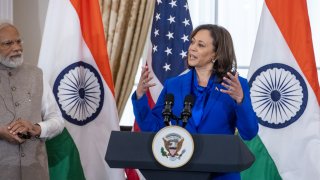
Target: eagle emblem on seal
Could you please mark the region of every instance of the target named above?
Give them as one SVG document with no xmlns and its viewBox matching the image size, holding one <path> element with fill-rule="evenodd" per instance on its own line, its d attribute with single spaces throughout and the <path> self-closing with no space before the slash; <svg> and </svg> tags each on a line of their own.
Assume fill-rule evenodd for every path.
<svg viewBox="0 0 320 180">
<path fill-rule="evenodd" d="M 168 158 L 173 161 L 177 159 L 180 159 L 182 155 L 187 151 L 184 149 L 181 151 L 184 140 L 184 138 L 179 135 L 175 133 L 171 133 L 166 136 L 162 138 L 164 143 L 164 147 L 161 148 L 161 152 L 162 156 L 164 156 Z"/>
</svg>

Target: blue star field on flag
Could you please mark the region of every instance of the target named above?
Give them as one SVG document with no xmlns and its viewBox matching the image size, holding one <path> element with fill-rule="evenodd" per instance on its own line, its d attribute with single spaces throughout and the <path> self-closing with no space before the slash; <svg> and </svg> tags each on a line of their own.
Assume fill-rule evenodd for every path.
<svg viewBox="0 0 320 180">
<path fill-rule="evenodd" d="M 151 33 L 152 51 L 152 68 L 156 76 L 163 85 L 166 79 L 172 77 L 177 76 L 183 72 L 187 67 L 186 63 L 187 53 L 190 42 L 190 35 L 192 31 L 192 25 L 188 7 L 187 0 L 157 0 L 154 12 L 154 16 Z"/>
</svg>

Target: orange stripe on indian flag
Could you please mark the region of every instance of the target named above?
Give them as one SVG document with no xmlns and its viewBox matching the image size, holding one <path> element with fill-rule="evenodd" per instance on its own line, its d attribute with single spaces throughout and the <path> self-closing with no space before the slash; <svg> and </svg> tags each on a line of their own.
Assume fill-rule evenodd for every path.
<svg viewBox="0 0 320 180">
<path fill-rule="evenodd" d="M 99 70 L 114 96 L 114 87 L 109 62 L 107 51 L 106 43 L 104 33 L 100 11 L 100 7 L 97 0 L 91 0 L 89 1 L 85 0 L 70 0 L 75 9 L 76 10 L 80 20 L 81 29 L 83 38 L 91 52 L 97 65 Z M 91 1 L 95 2 L 89 2 Z"/>
<path fill-rule="evenodd" d="M 277 24 L 289 47 L 292 53 L 313 90 L 316 96 L 317 96 L 318 104 L 320 104 L 320 90 L 318 82 L 317 72 L 314 53 L 313 48 L 311 32 L 310 25 L 307 8 L 307 4 L 305 0 L 298 0 L 294 3 L 291 3 L 291 0 L 283 0 L 279 1 L 269 0 L 265 0 L 266 3 Z M 290 18 L 296 21 L 286 21 Z M 292 7 L 282 8 L 286 6 L 290 6 Z"/>
</svg>

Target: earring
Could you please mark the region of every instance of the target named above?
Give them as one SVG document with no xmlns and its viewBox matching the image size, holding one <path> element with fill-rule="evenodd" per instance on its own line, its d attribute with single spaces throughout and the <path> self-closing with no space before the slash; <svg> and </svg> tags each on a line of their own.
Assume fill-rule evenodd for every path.
<svg viewBox="0 0 320 180">
<path fill-rule="evenodd" d="M 214 64 L 216 60 L 217 59 L 213 59 L 210 61 Z"/>
</svg>

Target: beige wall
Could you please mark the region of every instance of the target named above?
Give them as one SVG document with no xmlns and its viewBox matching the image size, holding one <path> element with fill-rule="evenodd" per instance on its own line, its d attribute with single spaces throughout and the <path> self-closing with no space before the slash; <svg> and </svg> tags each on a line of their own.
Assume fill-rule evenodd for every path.
<svg viewBox="0 0 320 180">
<path fill-rule="evenodd" d="M 24 46 L 24 56 L 25 62 L 32 64 L 37 64 L 40 50 L 41 42 L 46 14 L 47 9 L 49 0 L 13 0 L 13 22 L 18 28 L 23 39 L 24 43 L 23 48 Z"/>
<path fill-rule="evenodd" d="M 4 20 L 12 22 L 12 15 L 13 17 L 12 10 L 12 0 L 0 0 L 0 21 L 4 21 Z"/>
</svg>

